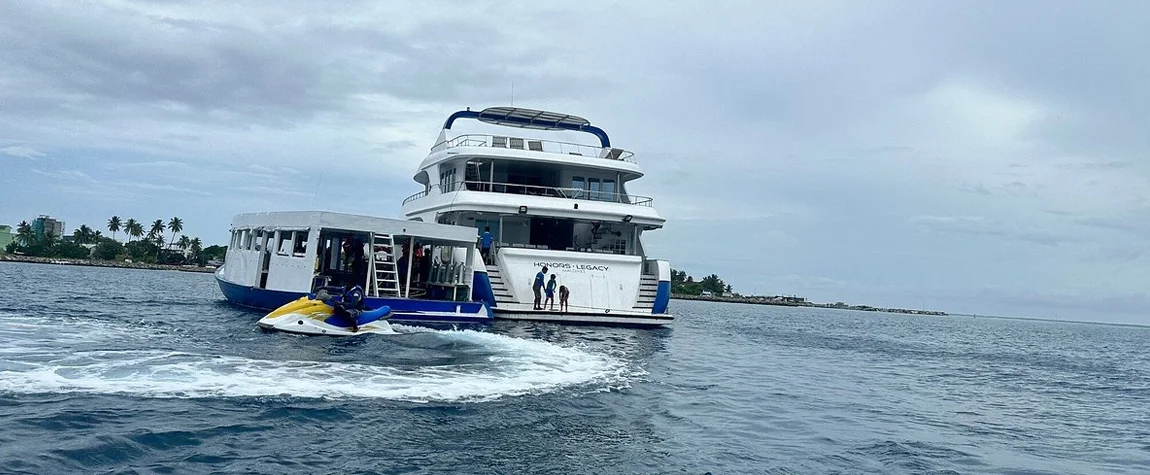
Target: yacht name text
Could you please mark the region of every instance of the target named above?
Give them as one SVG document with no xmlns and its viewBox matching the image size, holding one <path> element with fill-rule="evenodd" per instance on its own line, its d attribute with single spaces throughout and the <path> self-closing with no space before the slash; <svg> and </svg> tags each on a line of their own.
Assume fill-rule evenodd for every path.
<svg viewBox="0 0 1150 475">
<path fill-rule="evenodd" d="M 551 269 L 576 270 L 582 270 L 584 271 L 589 270 L 605 272 L 609 269 L 609 266 L 604 265 L 582 264 L 576 264 L 561 262 L 534 262 L 534 267 L 541 267 L 545 266 Z"/>
</svg>

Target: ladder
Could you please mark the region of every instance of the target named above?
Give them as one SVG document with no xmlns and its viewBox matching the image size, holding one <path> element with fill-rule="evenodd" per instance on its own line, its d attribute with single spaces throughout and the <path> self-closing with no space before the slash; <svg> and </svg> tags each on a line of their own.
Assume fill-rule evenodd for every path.
<svg viewBox="0 0 1150 475">
<path fill-rule="evenodd" d="M 376 297 L 389 296 L 399 297 L 400 293 L 397 263 L 394 240 L 392 234 L 372 233 L 370 258 L 370 270 L 367 283 L 368 295 Z"/>
</svg>

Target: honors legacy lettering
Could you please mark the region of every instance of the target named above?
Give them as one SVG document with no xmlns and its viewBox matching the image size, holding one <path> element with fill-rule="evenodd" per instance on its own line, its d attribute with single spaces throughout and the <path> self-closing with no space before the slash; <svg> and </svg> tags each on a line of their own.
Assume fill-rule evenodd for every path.
<svg viewBox="0 0 1150 475">
<path fill-rule="evenodd" d="M 533 266 L 538 268 L 545 266 L 551 269 L 578 270 L 582 270 L 584 271 L 589 270 L 605 272 L 609 269 L 609 266 L 602 265 L 582 264 L 577 264 L 558 262 L 534 262 Z"/>
</svg>

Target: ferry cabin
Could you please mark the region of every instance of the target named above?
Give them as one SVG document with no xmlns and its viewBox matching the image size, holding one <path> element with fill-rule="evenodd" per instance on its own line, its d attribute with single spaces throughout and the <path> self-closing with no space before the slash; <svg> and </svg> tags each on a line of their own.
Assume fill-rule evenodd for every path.
<svg viewBox="0 0 1150 475">
<path fill-rule="evenodd" d="M 489 302 L 474 302 L 475 271 L 470 263 L 478 254 L 475 229 L 393 219 L 323 212 L 274 212 L 237 215 L 233 220 L 232 234 L 224 264 L 216 273 L 220 288 L 229 300 L 240 305 L 267 310 L 274 309 L 322 286 L 363 287 L 368 307 L 391 306 L 396 321 L 433 321 L 490 320 Z"/>
</svg>

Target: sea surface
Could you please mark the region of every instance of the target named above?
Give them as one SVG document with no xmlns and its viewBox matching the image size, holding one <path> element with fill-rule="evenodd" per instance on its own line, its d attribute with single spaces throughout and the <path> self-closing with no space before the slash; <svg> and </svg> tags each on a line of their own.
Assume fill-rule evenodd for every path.
<svg viewBox="0 0 1150 475">
<path fill-rule="evenodd" d="M 254 327 L 260 313 L 231 307 L 222 298 L 210 274 L 0 263 L 0 473 L 512 473 L 1037 474 L 1150 474 L 1150 328 L 968 317 L 929 317 L 815 309 L 672 301 L 678 320 L 671 328 L 653 330 L 500 322 L 480 332 L 395 326 L 399 334 L 334 338 L 265 333 Z"/>
</svg>

